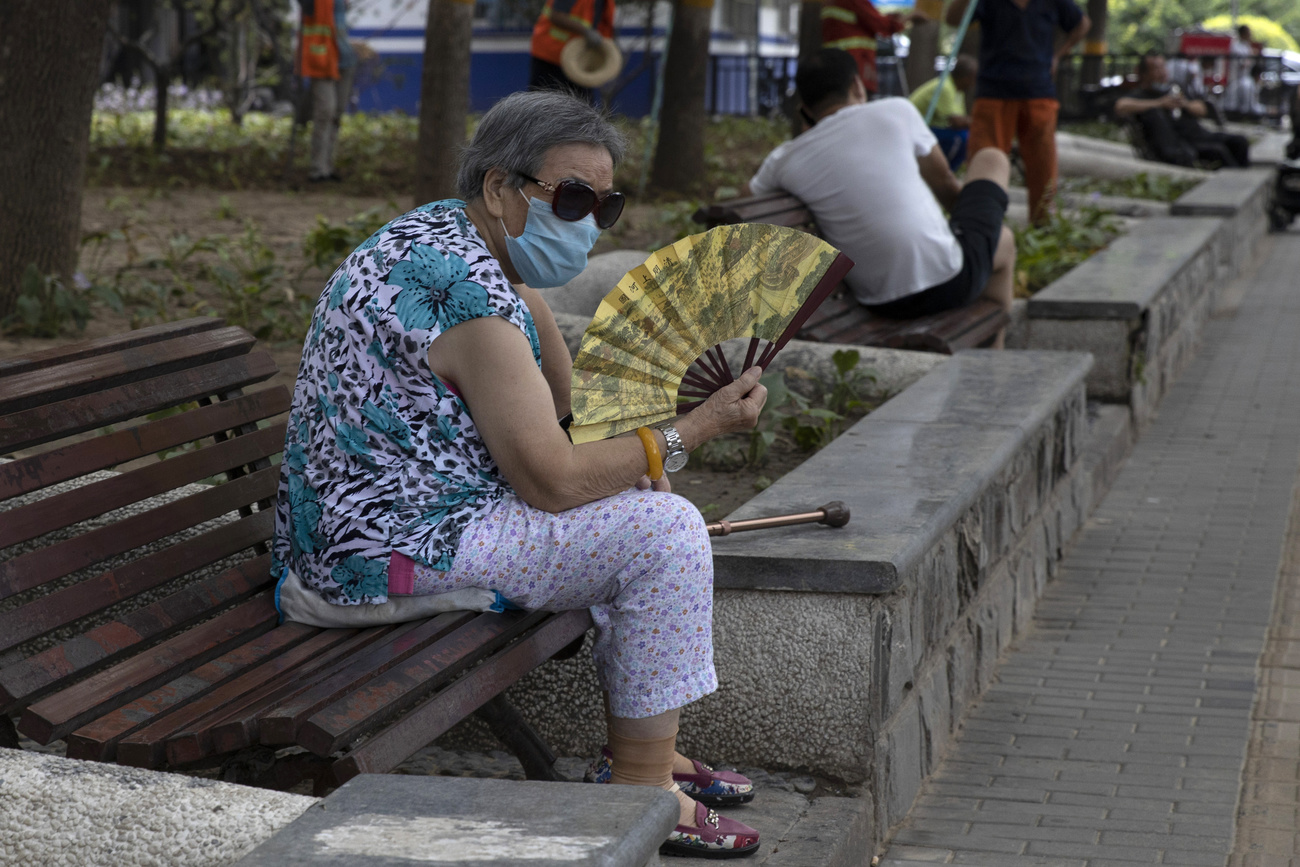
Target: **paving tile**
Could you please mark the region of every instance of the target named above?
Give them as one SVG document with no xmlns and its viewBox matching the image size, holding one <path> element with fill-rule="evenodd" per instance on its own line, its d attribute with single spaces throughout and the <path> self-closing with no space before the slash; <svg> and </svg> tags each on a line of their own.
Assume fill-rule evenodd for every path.
<svg viewBox="0 0 1300 867">
<path fill-rule="evenodd" d="M 941 766 L 915 801 L 916 833 L 930 833 L 921 848 L 894 847 L 881 865 L 936 863 L 1030 867 L 1099 867 L 1140 864 L 1223 865 L 1232 854 L 1232 867 L 1300 867 L 1297 829 L 1300 825 L 1300 564 L 1276 596 L 1282 616 L 1266 645 L 1272 605 L 1296 487 L 1300 416 L 1300 307 L 1294 295 L 1293 275 L 1300 272 L 1300 235 L 1270 238 L 1234 316 L 1209 321 L 1200 348 L 1143 433 L 1112 487 L 1072 543 L 1029 628 L 999 665 L 999 676 L 970 714 Z M 1300 563 L 1299 527 L 1291 544 Z M 1017 845 L 991 852 L 992 840 Z M 1229 852 L 1236 824 L 1238 851 Z"/>
</svg>

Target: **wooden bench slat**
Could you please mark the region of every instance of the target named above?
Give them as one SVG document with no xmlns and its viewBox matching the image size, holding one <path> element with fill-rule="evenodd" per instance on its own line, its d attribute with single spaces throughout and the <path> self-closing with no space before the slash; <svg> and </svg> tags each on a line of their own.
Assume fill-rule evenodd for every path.
<svg viewBox="0 0 1300 867">
<path fill-rule="evenodd" d="M 351 656 L 368 645 L 385 638 L 397 636 L 414 628 L 418 623 L 409 622 L 364 630 L 343 643 L 321 654 L 292 672 L 275 677 L 257 690 L 241 698 L 240 702 L 210 722 L 205 720 L 198 724 L 198 740 L 202 743 L 204 730 L 210 732 L 212 748 L 216 753 L 229 753 L 252 745 L 259 742 L 259 715 L 275 703 L 300 691 L 304 685 L 320 681 L 332 671 L 335 662 Z M 177 757 L 170 760 L 177 764 L 190 759 L 184 758 L 192 754 L 180 744 L 186 739 L 182 732 L 177 738 Z"/>
<path fill-rule="evenodd" d="M 53 495 L 5 512 L 4 526 L 0 528 L 0 548 L 12 546 L 200 481 L 238 467 L 244 467 L 279 452 L 284 444 L 286 424 L 280 423 L 132 470 Z M 132 532 L 135 528 L 126 526 L 131 519 L 124 519 L 116 524 L 137 540 L 123 550 L 163 537 L 171 532 Z M 185 511 L 193 495 L 159 508 L 169 511 Z M 0 598 L 8 595 L 0 578 Z M 186 519 L 177 515 L 170 520 L 173 524 Z M 239 505 L 264 498 L 264 494 Z M 199 508 L 195 503 L 187 508 Z"/>
<path fill-rule="evenodd" d="M 0 413 L 11 413 L 124 384 L 190 368 L 201 363 L 217 361 L 245 354 L 252 348 L 256 340 L 241 328 L 226 327 L 189 335 L 183 339 L 174 339 L 127 348 L 117 352 L 8 375 L 0 380 Z"/>
<path fill-rule="evenodd" d="M 359 688 L 316 712 L 301 725 L 295 738 L 299 745 L 321 756 L 327 756 L 418 701 L 459 673 L 547 619 L 551 613 L 538 611 L 521 616 L 508 614 L 484 613 L 413 655 L 406 661 L 373 678 Z"/>
<path fill-rule="evenodd" d="M 0 599 L 58 579 L 113 557 L 275 496 L 278 483 L 277 468 L 268 468 L 221 485 L 211 486 L 199 492 L 68 539 L 39 548 L 0 563 Z"/>
<path fill-rule="evenodd" d="M 105 712 L 135 699 L 179 675 L 192 670 L 239 644 L 274 627 L 278 617 L 271 594 L 264 593 L 240 604 L 212 619 L 68 688 L 55 693 L 27 707 L 18 725 L 19 730 L 42 745 L 63 737 Z"/>
<path fill-rule="evenodd" d="M 363 630 L 338 628 L 323 629 L 307 640 L 268 660 L 168 715 L 166 732 L 148 733 L 162 739 L 167 764 L 174 766 L 198 761 L 216 752 L 212 731 L 217 722 L 226 720 L 259 701 L 283 684 L 287 679 L 300 676 L 345 649 L 354 647 Z M 384 631 L 388 627 L 376 627 L 365 631 L 374 634 Z M 136 736 L 142 737 L 147 733 L 139 732 Z"/>
<path fill-rule="evenodd" d="M 175 338 L 203 331 L 213 330 L 224 326 L 224 320 L 212 317 L 199 317 L 160 324 L 68 345 L 55 347 L 29 354 L 0 360 L 0 377 L 94 356 L 104 355 L 124 349 Z"/>
<path fill-rule="evenodd" d="M 59 401 L 0 416 L 0 454 L 49 442 L 180 405 L 199 398 L 222 394 L 271 378 L 278 370 L 271 355 L 259 351 L 162 376 Z"/>
<path fill-rule="evenodd" d="M 227 524 L 68 587 L 51 593 L 21 607 L 0 613 L 0 650 L 6 650 L 142 592 L 162 585 L 173 579 L 226 558 L 270 539 L 274 524 L 274 513 L 266 510 Z"/>
<path fill-rule="evenodd" d="M 257 636 L 210 661 L 134 700 L 94 719 L 70 734 L 67 739 L 66 757 L 100 761 L 114 761 L 127 766 L 153 768 L 163 764 L 163 738 L 174 730 L 172 711 L 185 708 L 185 703 L 206 693 L 253 667 L 290 649 L 319 632 L 318 628 L 296 623 L 286 623 Z"/>
<path fill-rule="evenodd" d="M 287 411 L 291 401 L 288 390 L 282 386 L 271 388 L 152 421 L 129 429 L 114 432 L 0 465 L 0 501 L 124 463 L 190 442 L 261 421 Z"/>
<path fill-rule="evenodd" d="M 401 719 L 373 735 L 333 765 L 334 775 L 339 785 L 360 773 L 388 773 L 403 761 L 546 660 L 584 634 L 592 624 L 589 610 L 582 609 L 556 613 L 534 630 L 501 653 L 487 660 L 452 684 L 406 713 Z"/>
<path fill-rule="evenodd" d="M 404 633 L 383 639 L 342 663 L 319 681 L 267 708 L 259 715 L 258 726 L 259 744 L 293 744 L 302 723 L 318 710 L 356 689 L 374 677 L 378 676 L 477 616 L 475 612 L 449 612 L 419 623 Z"/>
<path fill-rule="evenodd" d="M 228 605 L 250 597 L 271 583 L 270 555 L 263 555 L 201 580 L 161 599 L 0 670 L 0 701 L 5 712 L 63 686 L 66 679 L 77 677 L 118 661 L 129 651 L 191 625 Z"/>
</svg>

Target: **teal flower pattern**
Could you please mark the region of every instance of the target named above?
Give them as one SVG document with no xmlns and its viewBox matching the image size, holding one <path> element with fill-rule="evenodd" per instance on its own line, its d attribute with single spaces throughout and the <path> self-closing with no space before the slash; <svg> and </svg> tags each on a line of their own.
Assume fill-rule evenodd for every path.
<svg viewBox="0 0 1300 867">
<path fill-rule="evenodd" d="M 428 347 L 444 331 L 474 317 L 500 316 L 526 334 L 540 368 L 540 348 L 531 314 L 506 279 L 458 200 L 427 204 L 390 222 L 349 256 L 328 281 L 317 302 L 297 379 L 282 464 L 271 562 L 288 567 L 333 605 L 375 604 L 387 601 L 387 566 L 393 550 L 444 572 L 452 567 L 462 531 L 512 490 L 498 471 L 463 401 L 428 369 Z"/>
<path fill-rule="evenodd" d="M 332 569 L 331 576 L 349 598 L 357 602 L 365 598 L 387 595 L 387 563 L 383 561 L 368 560 L 358 555 L 352 555 Z"/>
<path fill-rule="evenodd" d="M 399 321 L 407 330 L 427 329 L 439 324 L 441 330 L 463 321 L 490 315 L 487 292 L 480 284 L 467 280 L 469 266 L 463 258 L 455 254 L 444 254 L 433 246 L 416 243 L 411 245 L 408 259 L 393 266 L 386 282 L 403 288 L 396 297 L 395 312 Z"/>
</svg>

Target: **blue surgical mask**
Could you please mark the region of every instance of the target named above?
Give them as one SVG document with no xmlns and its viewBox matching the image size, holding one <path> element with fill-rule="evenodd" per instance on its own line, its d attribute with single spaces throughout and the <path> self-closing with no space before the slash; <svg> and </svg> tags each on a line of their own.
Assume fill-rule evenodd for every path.
<svg viewBox="0 0 1300 867">
<path fill-rule="evenodd" d="M 524 231 L 519 237 L 512 237 L 502 224 L 507 250 L 511 263 L 525 284 L 534 288 L 550 288 L 564 285 L 577 276 L 586 268 L 589 253 L 601 232 L 591 214 L 576 222 L 564 221 L 554 214 L 550 203 L 534 198 L 528 198 L 529 208 Z"/>
</svg>

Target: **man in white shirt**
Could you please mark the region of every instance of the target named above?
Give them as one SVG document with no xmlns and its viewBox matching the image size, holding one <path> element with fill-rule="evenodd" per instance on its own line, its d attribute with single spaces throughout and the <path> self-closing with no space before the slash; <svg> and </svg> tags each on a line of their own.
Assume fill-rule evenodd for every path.
<svg viewBox="0 0 1300 867">
<path fill-rule="evenodd" d="M 804 202 L 812 212 L 824 238 L 856 262 L 846 279 L 857 300 L 876 314 L 894 318 L 912 318 L 962 307 L 983 296 L 1010 310 L 1013 294 L 1015 251 L 1013 235 L 1002 223 L 1008 200 L 1009 162 L 1001 150 L 986 147 L 971 158 L 965 184 L 958 181 L 919 112 L 907 99 L 895 98 L 869 102 L 852 57 L 837 49 L 823 49 L 801 62 L 795 81 L 811 129 L 771 152 L 747 187 L 755 195 L 784 189 Z M 941 205 L 953 215 L 946 220 Z"/>
</svg>

